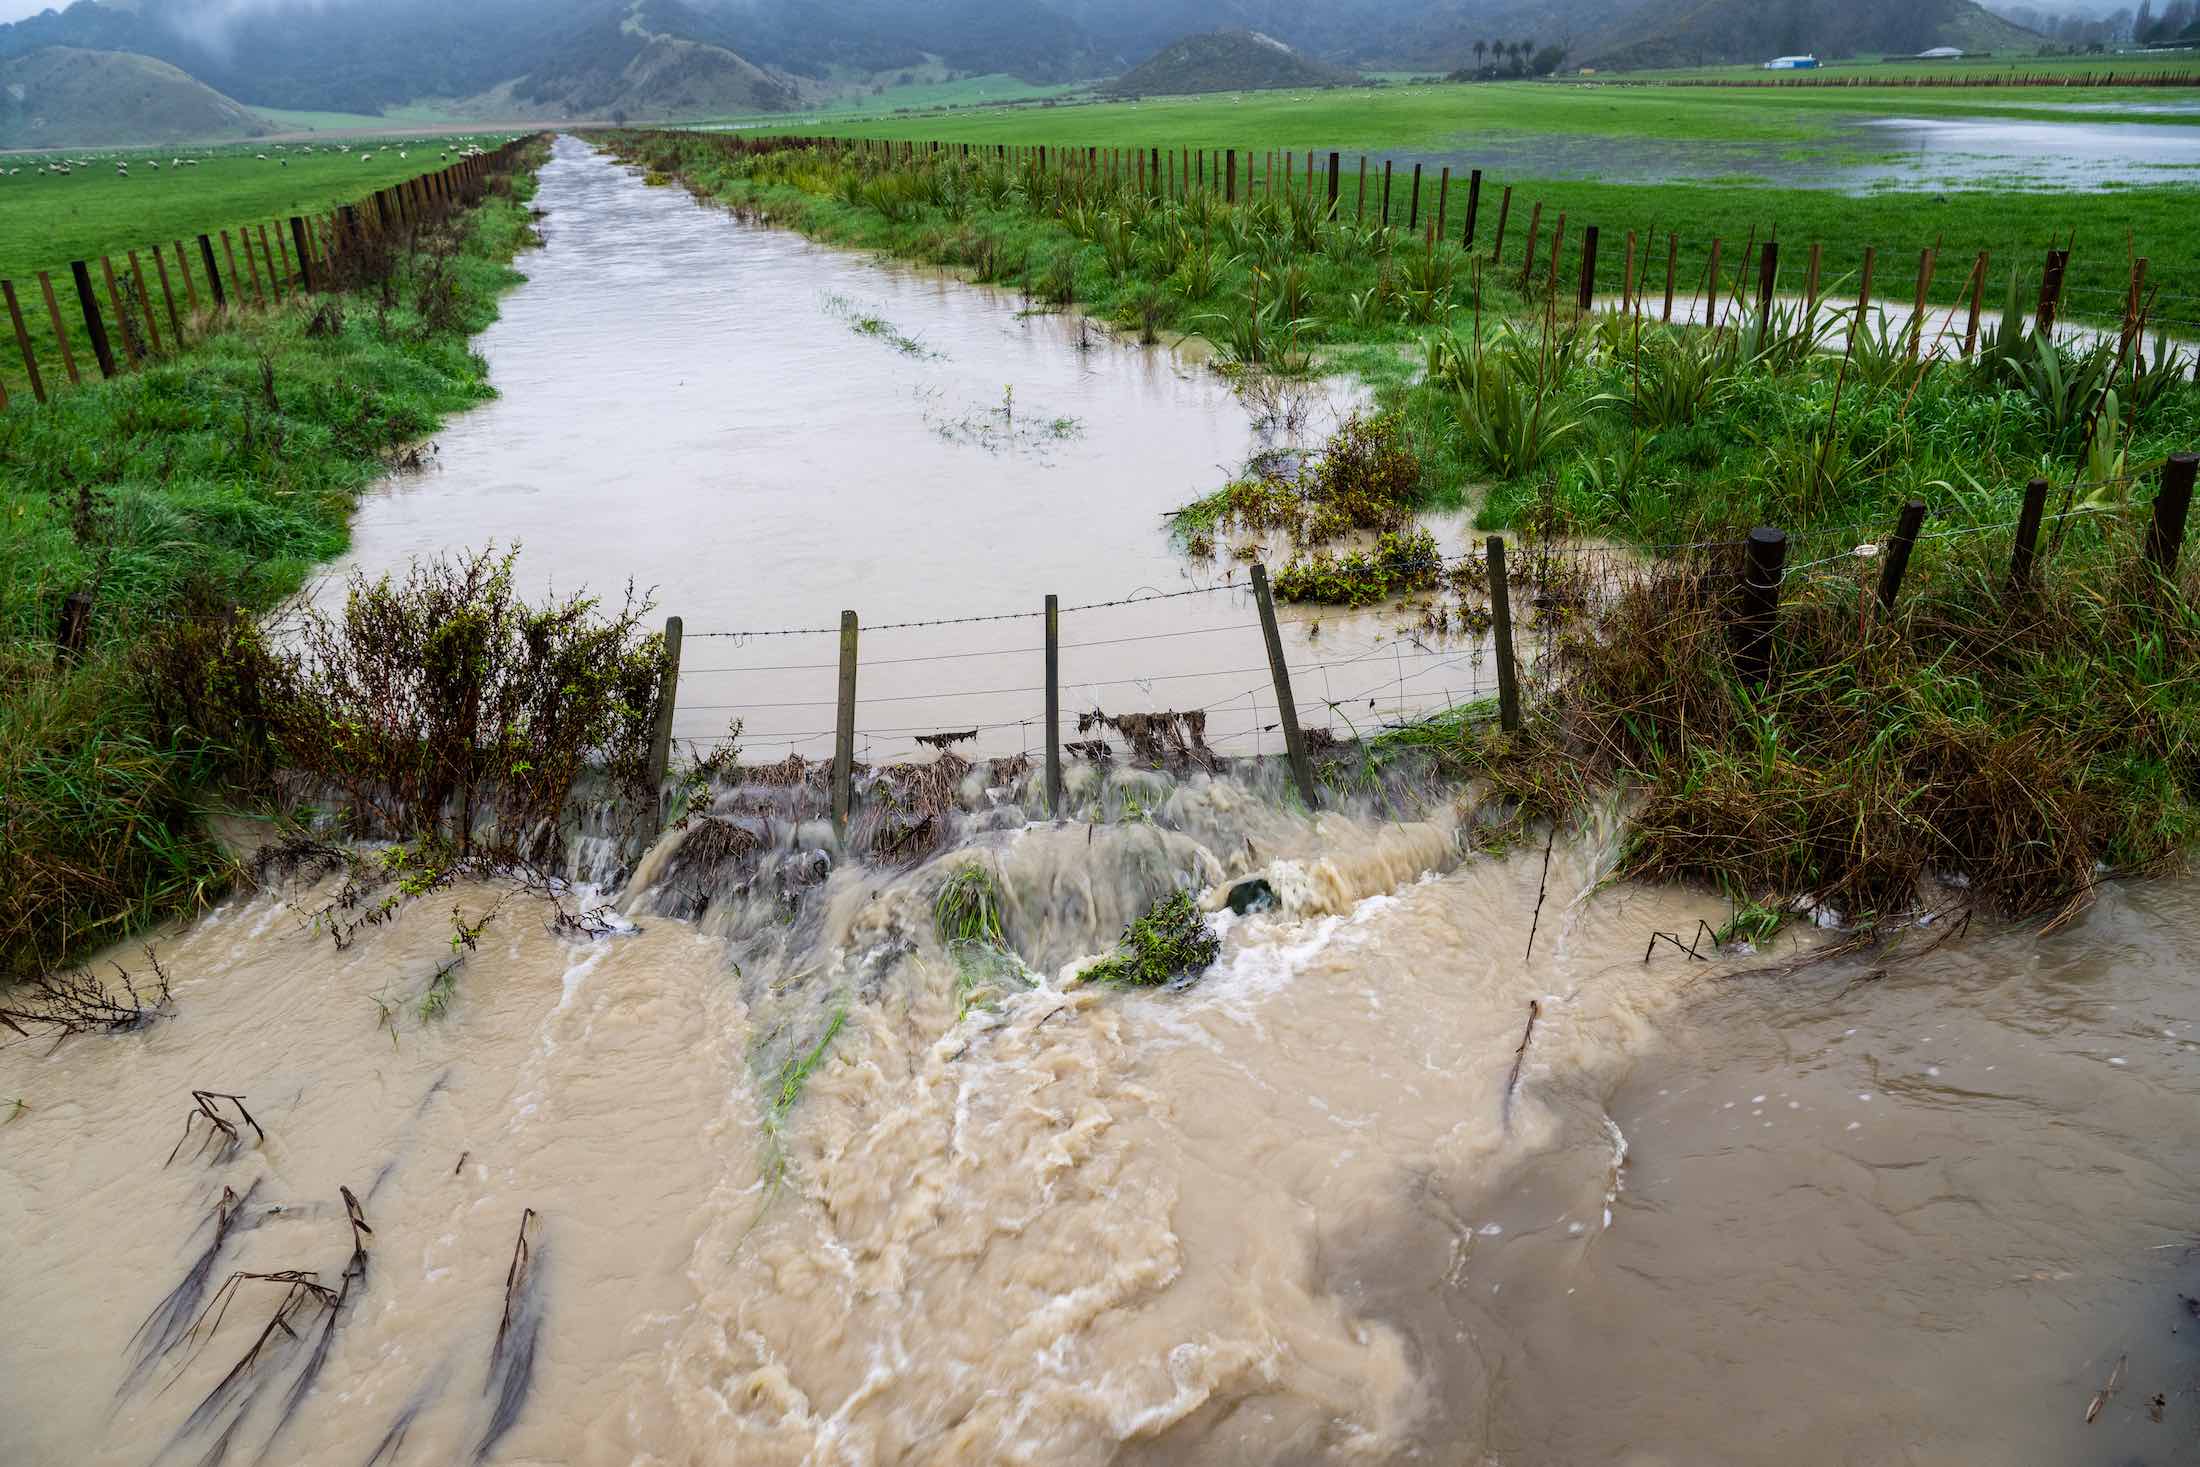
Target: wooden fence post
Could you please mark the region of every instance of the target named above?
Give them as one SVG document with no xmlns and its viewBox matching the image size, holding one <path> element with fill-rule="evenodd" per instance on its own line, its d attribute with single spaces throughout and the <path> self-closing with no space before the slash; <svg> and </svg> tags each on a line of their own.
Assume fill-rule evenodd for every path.
<svg viewBox="0 0 2200 1467">
<path fill-rule="evenodd" d="M 1408 233 L 1419 229 L 1419 210 L 1423 165 L 1417 161 L 1414 168 L 1411 191 Z"/>
<path fill-rule="evenodd" d="M 139 340 L 135 323 L 126 307 L 110 257 L 103 255 L 101 259 L 102 273 L 107 290 L 109 302 L 115 316 L 115 327 L 122 334 L 125 353 L 132 366 L 141 365 L 144 353 L 143 343 Z"/>
<path fill-rule="evenodd" d="M 1504 539 L 1493 534 L 1486 540 L 1487 572 L 1498 677 L 1500 726 L 1505 733 L 1517 732 L 1521 723 L 1521 709 L 1510 607 Z"/>
<path fill-rule="evenodd" d="M 35 400 L 42 404 L 49 401 L 23 313 L 12 281 L 0 281 L 0 295 L 4 295 L 13 330 Z"/>
<path fill-rule="evenodd" d="M 1237 202 L 1237 151 L 1233 148 L 1227 152 L 1226 167 L 1226 202 L 1233 205 Z"/>
<path fill-rule="evenodd" d="M 1814 338 L 1819 292 L 1823 248 L 1821 243 L 1814 242 L 1810 247 L 1806 269 L 1805 296 L 1806 323 Z"/>
<path fill-rule="evenodd" d="M 1462 249 L 1471 250 L 1475 238 L 1482 177 L 1482 170 L 1477 168 L 1470 171 L 1467 204 L 1462 239 Z"/>
<path fill-rule="evenodd" d="M 1896 529 L 1883 557 L 1882 571 L 1877 590 L 1878 607 L 1882 615 L 1891 614 L 1895 607 L 1899 593 L 1927 507 L 1922 501 L 1913 499 L 1905 503 L 1899 515 Z"/>
<path fill-rule="evenodd" d="M 202 232 L 198 237 L 204 271 L 209 280 L 215 309 L 218 313 L 226 309 L 226 290 L 217 263 L 210 236 Z"/>
<path fill-rule="evenodd" d="M 88 641 L 94 599 L 89 591 L 79 590 L 72 592 L 64 599 L 60 613 L 57 631 L 56 667 L 63 666 L 79 660 Z"/>
<path fill-rule="evenodd" d="M 1059 661 L 1059 604 L 1057 595 L 1051 593 L 1045 597 L 1044 615 L 1045 637 L 1045 714 L 1046 718 L 1045 779 L 1048 814 L 1051 819 L 1060 819 L 1062 776 L 1060 749 Z"/>
<path fill-rule="evenodd" d="M 1334 217 L 1337 211 L 1341 181 L 1340 172 L 1340 153 L 1332 150 L 1328 157 L 1328 177 L 1327 200 L 1330 216 Z"/>
<path fill-rule="evenodd" d="M 1383 178 L 1382 207 L 1382 226 L 1387 231 L 1389 227 L 1391 210 L 1392 162 L 1386 157 Z"/>
<path fill-rule="evenodd" d="M 2008 587 L 2011 595 L 2020 595 L 2029 589 L 2046 502 L 2050 487 L 2046 478 L 2034 478 L 2027 484 L 2011 554 Z"/>
<path fill-rule="evenodd" d="M 1765 526 L 1750 530 L 1746 547 L 1746 569 L 1741 583 L 1735 645 L 1736 664 L 1745 678 L 1761 687 L 1769 680 L 1772 668 L 1780 592 L 1787 550 L 1787 537 L 1783 531 Z"/>
<path fill-rule="evenodd" d="M 2147 557 L 2159 574 L 2165 578 L 2174 577 L 2185 532 L 2200 454 L 2188 451 L 2170 455 L 2164 466 L 2155 498 L 2147 543 Z"/>
<path fill-rule="evenodd" d="M 1554 300 L 1566 232 L 1567 214 L 1562 210 L 1559 215 L 1553 235 L 1548 265 L 1548 275 L 1546 283 L 1546 291 Z"/>
<path fill-rule="evenodd" d="M 86 261 L 71 262 L 71 269 L 81 311 L 103 379 L 116 376 L 117 367 L 95 296 Z"/>
<path fill-rule="evenodd" d="M 198 307 L 195 281 L 188 265 L 188 260 L 182 242 L 179 240 L 172 243 L 171 250 L 179 273 L 185 286 L 187 311 L 196 317 Z"/>
<path fill-rule="evenodd" d="M 38 272 L 39 281 L 53 331 L 60 349 L 67 377 L 72 385 L 82 385 L 73 351 L 49 273 L 43 270 Z"/>
<path fill-rule="evenodd" d="M 1631 229 L 1627 233 L 1622 285 L 1621 310 L 1623 314 L 1636 309 L 1637 296 L 1636 287 L 1637 232 Z"/>
<path fill-rule="evenodd" d="M 159 246 L 154 244 L 150 250 L 163 291 L 164 303 L 171 327 L 171 333 L 177 350 L 181 351 L 186 343 L 165 259 Z"/>
<path fill-rule="evenodd" d="M 1668 262 L 1663 300 L 1662 321 L 1667 324 L 1671 323 L 1676 290 L 1678 247 L 1677 232 L 1669 232 Z"/>
<path fill-rule="evenodd" d="M 1359 161 L 1359 172 L 1356 190 L 1356 222 L 1364 223 L 1366 208 L 1368 174 L 1368 161 L 1366 155 L 1361 155 Z"/>
<path fill-rule="evenodd" d="M 1520 288 L 1524 293 L 1528 288 L 1534 269 L 1536 249 L 1540 228 L 1541 204 L 1539 200 L 1532 208 L 1530 229 L 1527 238 L 1521 276 Z"/>
<path fill-rule="evenodd" d="M 1929 247 L 1921 252 L 1908 351 L 1909 359 L 1914 362 L 1919 356 L 1927 312 L 1927 299 L 1935 268 L 1935 251 Z"/>
<path fill-rule="evenodd" d="M 2050 249 L 2044 262 L 2036 316 L 2036 329 L 2043 334 L 2051 334 L 2057 318 L 2068 257 L 2068 251 Z"/>
<path fill-rule="evenodd" d="M 1585 230 L 1577 298 L 1577 309 L 1586 314 L 1594 309 L 1595 274 L 1599 237 L 1599 226 L 1589 225 Z"/>
<path fill-rule="evenodd" d="M 859 626 L 857 612 L 844 609 L 841 619 L 835 752 L 832 773 L 832 814 L 836 835 L 844 839 L 851 809 L 858 655 Z"/>
<path fill-rule="evenodd" d="M 1297 719 L 1294 700 L 1265 565 L 1257 561 L 1251 567 L 1251 578 L 1267 651 L 1288 758 L 1297 788 L 1310 811 L 1318 805 L 1311 767 Z"/>
<path fill-rule="evenodd" d="M 654 721 L 647 774 L 647 786 L 657 797 L 660 825 L 663 817 L 663 787 L 668 773 L 683 639 L 683 619 L 678 616 L 667 616 L 663 636 L 664 660 Z"/>
</svg>

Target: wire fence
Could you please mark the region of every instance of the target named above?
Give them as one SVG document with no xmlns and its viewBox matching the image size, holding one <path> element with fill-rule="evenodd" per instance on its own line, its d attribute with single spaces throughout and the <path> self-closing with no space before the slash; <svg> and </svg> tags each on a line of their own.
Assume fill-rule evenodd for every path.
<svg viewBox="0 0 2200 1467">
<path fill-rule="evenodd" d="M 1302 605 L 1276 609 L 1265 597 L 1265 574 L 1168 592 L 1148 590 L 1068 607 L 835 626 L 685 632 L 705 653 L 679 665 L 673 738 L 703 754 L 736 739 L 745 762 L 836 757 L 875 769 L 938 756 L 1038 760 L 1053 746 L 1072 759 L 1167 762 L 1287 753 L 1295 735 L 1314 752 L 1470 709 L 1475 717 L 1503 718 L 1507 677 L 1530 702 L 1562 685 L 1572 638 L 1631 591 L 1655 590 L 1680 565 L 1708 574 L 1716 595 L 1733 598 L 1739 623 L 1762 613 L 1768 639 L 1781 597 L 1840 589 L 1891 608 L 1916 548 L 1971 541 L 2018 579 L 2074 526 L 2144 533 L 2144 555 L 2173 573 L 2200 458 L 2171 457 L 2150 503 L 2140 503 L 2128 479 L 2062 485 L 2063 507 L 2050 509 L 2045 480 L 2027 485 L 2019 518 L 1933 528 L 1917 503 L 1895 521 L 1637 547 L 1531 540 L 1447 563 L 1428 593 L 1369 613 Z M 741 656 L 739 649 L 837 636 L 839 656 Z M 1152 615 L 1182 616 L 1184 604 L 1202 605 L 1205 623 L 1154 629 Z M 996 637 L 982 648 L 963 642 L 978 628 Z M 2100 489 L 2116 491 L 2112 501 L 2080 501 Z"/>
</svg>

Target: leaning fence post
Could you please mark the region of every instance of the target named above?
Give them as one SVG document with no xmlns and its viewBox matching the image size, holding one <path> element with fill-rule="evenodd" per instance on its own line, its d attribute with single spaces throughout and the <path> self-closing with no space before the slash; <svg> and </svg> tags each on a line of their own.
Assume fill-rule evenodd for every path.
<svg viewBox="0 0 2200 1467">
<path fill-rule="evenodd" d="M 1769 344 L 1771 317 L 1778 270 L 1778 244 L 1776 240 L 1768 240 L 1762 247 L 1759 262 L 1759 317 L 1756 348 L 1761 354 Z"/>
<path fill-rule="evenodd" d="M 1329 213 L 1332 218 L 1336 215 L 1339 199 L 1340 181 L 1340 154 L 1336 151 L 1331 151 L 1328 158 L 1328 176 L 1327 201 Z"/>
<path fill-rule="evenodd" d="M 2164 466 L 2155 499 L 2147 543 L 2147 558 L 2164 578 L 2174 577 L 2185 532 L 2200 454 L 2188 451 L 2170 455 Z"/>
<path fill-rule="evenodd" d="M 46 390 L 23 313 L 12 281 L 0 281 L 0 293 L 4 296 L 14 333 L 24 364 L 27 377 L 36 401 L 43 404 L 48 400 Z"/>
<path fill-rule="evenodd" d="M 2034 478 L 2027 484 L 2011 556 L 2008 585 L 2011 594 L 2021 594 L 2029 587 L 2046 501 L 2050 487 L 2046 478 Z"/>
<path fill-rule="evenodd" d="M 1288 759 L 1298 791 L 1311 811 L 1318 803 L 1310 764 L 1296 714 L 1294 700 L 1265 565 L 1256 561 L 1251 567 L 1251 578 L 1273 680 Z"/>
<path fill-rule="evenodd" d="M 226 309 L 226 292 L 222 276 L 217 264 L 211 238 L 207 233 L 201 233 L 198 237 L 204 271 L 210 282 L 215 311 L 220 312 Z"/>
<path fill-rule="evenodd" d="M 1475 238 L 1482 174 L 1481 169 L 1474 169 L 1470 172 L 1467 204 L 1462 239 L 1462 249 L 1471 250 Z"/>
<path fill-rule="evenodd" d="M 678 616 L 669 616 L 665 623 L 663 637 L 663 665 L 653 727 L 646 784 L 657 798 L 662 819 L 662 794 L 669 767 L 683 633 L 683 619 Z"/>
<path fill-rule="evenodd" d="M 1678 241 L 1677 232 L 1669 232 L 1667 266 L 1662 318 L 1663 322 L 1669 324 L 1671 320 L 1675 298 L 1678 252 Z"/>
<path fill-rule="evenodd" d="M 79 660 L 87 642 L 94 597 L 89 591 L 77 590 L 65 597 L 61 610 L 57 634 L 56 666 L 65 665 Z"/>
<path fill-rule="evenodd" d="M 1493 266 L 1501 263 L 1503 241 L 1509 216 L 1510 203 L 1513 191 L 1512 186 L 1505 186 L 1501 196 L 1499 220 L 1494 240 L 1491 259 Z"/>
<path fill-rule="evenodd" d="M 289 222 L 292 240 L 297 255 L 299 272 L 305 290 L 309 293 L 316 291 L 315 274 L 304 221 L 301 216 L 291 216 Z"/>
<path fill-rule="evenodd" d="M 1412 180 L 1408 229 L 1409 233 L 1419 228 L 1419 212 L 1423 165 L 1417 162 L 1414 166 L 1414 171 Z"/>
<path fill-rule="evenodd" d="M 1059 669 L 1059 606 L 1057 594 L 1048 594 L 1045 599 L 1045 715 L 1046 719 L 1045 774 L 1049 818 L 1059 819 L 1062 777 L 1060 750 Z"/>
<path fill-rule="evenodd" d="M 1746 679 L 1761 687 L 1770 677 L 1782 577 L 1787 551 L 1787 537 L 1783 531 L 1766 526 L 1750 530 L 1746 545 L 1746 569 L 1742 580 L 1735 646 L 1736 663 Z"/>
<path fill-rule="evenodd" d="M 836 834 L 844 838 L 850 814 L 853 755 L 854 751 L 858 640 L 859 628 L 857 612 L 844 609 L 840 629 L 840 652 L 835 751 L 832 775 L 832 813 Z"/>
<path fill-rule="evenodd" d="M 1891 614 L 1895 607 L 1899 592 L 1927 507 L 1922 501 L 1913 499 L 1905 503 L 1899 515 L 1897 526 L 1882 563 L 1882 571 L 1877 590 L 1877 600 L 1881 614 Z"/>
<path fill-rule="evenodd" d="M 116 375 L 117 367 L 95 296 L 86 261 L 73 261 L 71 268 L 82 314 L 103 378 L 111 378 Z"/>
<path fill-rule="evenodd" d="M 1500 726 L 1507 733 L 1517 732 L 1521 722 L 1521 713 L 1505 557 L 1505 541 L 1494 534 L 1487 539 L 1487 570 L 1498 678 Z"/>
<path fill-rule="evenodd" d="M 1595 275 L 1599 233 L 1599 226 L 1589 225 L 1585 230 L 1579 282 L 1577 296 L 1577 309 L 1583 313 L 1589 313 L 1594 306 Z"/>
</svg>

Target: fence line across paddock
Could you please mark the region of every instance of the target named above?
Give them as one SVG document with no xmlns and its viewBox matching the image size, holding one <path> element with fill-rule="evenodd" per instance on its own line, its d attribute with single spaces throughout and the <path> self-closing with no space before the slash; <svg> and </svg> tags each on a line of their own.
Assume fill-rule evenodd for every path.
<svg viewBox="0 0 2200 1467">
<path fill-rule="evenodd" d="M 2064 508 L 2048 511 L 2055 485 L 2032 479 L 2016 521 L 1927 530 L 1928 506 L 1911 500 L 1890 524 L 1788 533 L 1763 526 L 1740 538 L 1645 549 L 1487 540 L 1482 551 L 1442 568 L 1419 624 L 1287 658 L 1266 566 L 1254 561 L 1247 577 L 1173 592 L 1143 592 L 1066 608 L 1049 596 L 1038 609 L 865 625 L 851 608 L 836 627 L 685 630 L 681 617 L 670 617 L 650 768 L 660 787 L 668 773 L 679 714 L 715 720 L 762 715 L 763 728 L 741 728 L 739 748 L 807 759 L 830 754 L 834 812 L 843 823 L 855 797 L 854 774 L 961 748 L 1025 768 L 1042 759 L 1047 808 L 1061 812 L 1064 760 L 1214 763 L 1229 756 L 1282 754 L 1309 809 L 1321 803 L 1313 756 L 1464 709 L 1510 734 L 1521 729 L 1525 703 L 1562 689 L 1567 636 L 1628 590 L 1647 588 L 1674 565 L 1701 564 L 1713 577 L 1739 676 L 1761 684 L 1775 674 L 1782 596 L 1800 588 L 1852 588 L 1861 614 L 1893 615 L 1917 544 L 2007 539 L 2003 594 L 2013 602 L 2032 594 L 2040 565 L 2074 525 L 2136 531 L 2133 560 L 2153 577 L 2175 580 L 2200 454 L 2174 453 L 2162 466 L 2150 501 L 2132 502 L 2130 481 L 2060 485 Z M 1141 603 L 1218 594 L 1250 599 L 1255 620 L 1131 636 L 1105 636 L 1104 618 Z M 1079 677 L 1064 653 L 1188 641 L 1207 638 L 1214 651 L 1184 670 Z M 1037 638 L 1001 648 L 920 652 L 897 640 L 888 657 L 862 658 L 862 635 L 920 636 L 947 628 L 1036 621 Z M 726 654 L 744 646 L 838 636 L 837 659 L 745 661 Z M 900 669 L 906 678 L 952 668 L 950 685 L 876 694 L 862 687 L 864 669 Z M 810 674 L 801 697 L 743 697 L 745 683 Z M 713 643 L 702 666 L 682 662 L 687 638 Z M 2080 491 L 2113 488 L 2127 503 L 2079 503 Z M 699 756 L 734 735 L 683 736 Z M 1092 629 L 1078 640 L 1061 639 L 1065 615 Z M 1301 626 L 1334 611 L 1302 607 Z M 986 665 L 1003 663 L 1012 670 L 987 678 Z"/>
</svg>

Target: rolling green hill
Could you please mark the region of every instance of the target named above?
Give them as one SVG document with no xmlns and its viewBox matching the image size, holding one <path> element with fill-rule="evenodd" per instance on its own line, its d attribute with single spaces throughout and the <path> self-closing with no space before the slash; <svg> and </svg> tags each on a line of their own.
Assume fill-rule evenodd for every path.
<svg viewBox="0 0 2200 1467">
<path fill-rule="evenodd" d="M 0 62 L 0 147 L 19 148 L 230 140 L 261 136 L 272 130 L 263 118 L 166 62 L 128 53 L 49 47 Z"/>
<path fill-rule="evenodd" d="M 1189 36 L 1170 44 L 1147 61 L 1100 87 L 1103 93 L 1120 96 L 1162 96 L 1233 90 L 1353 84 L 1362 80 L 1350 71 L 1306 58 L 1282 42 L 1258 32 L 1240 30 Z"/>
</svg>

